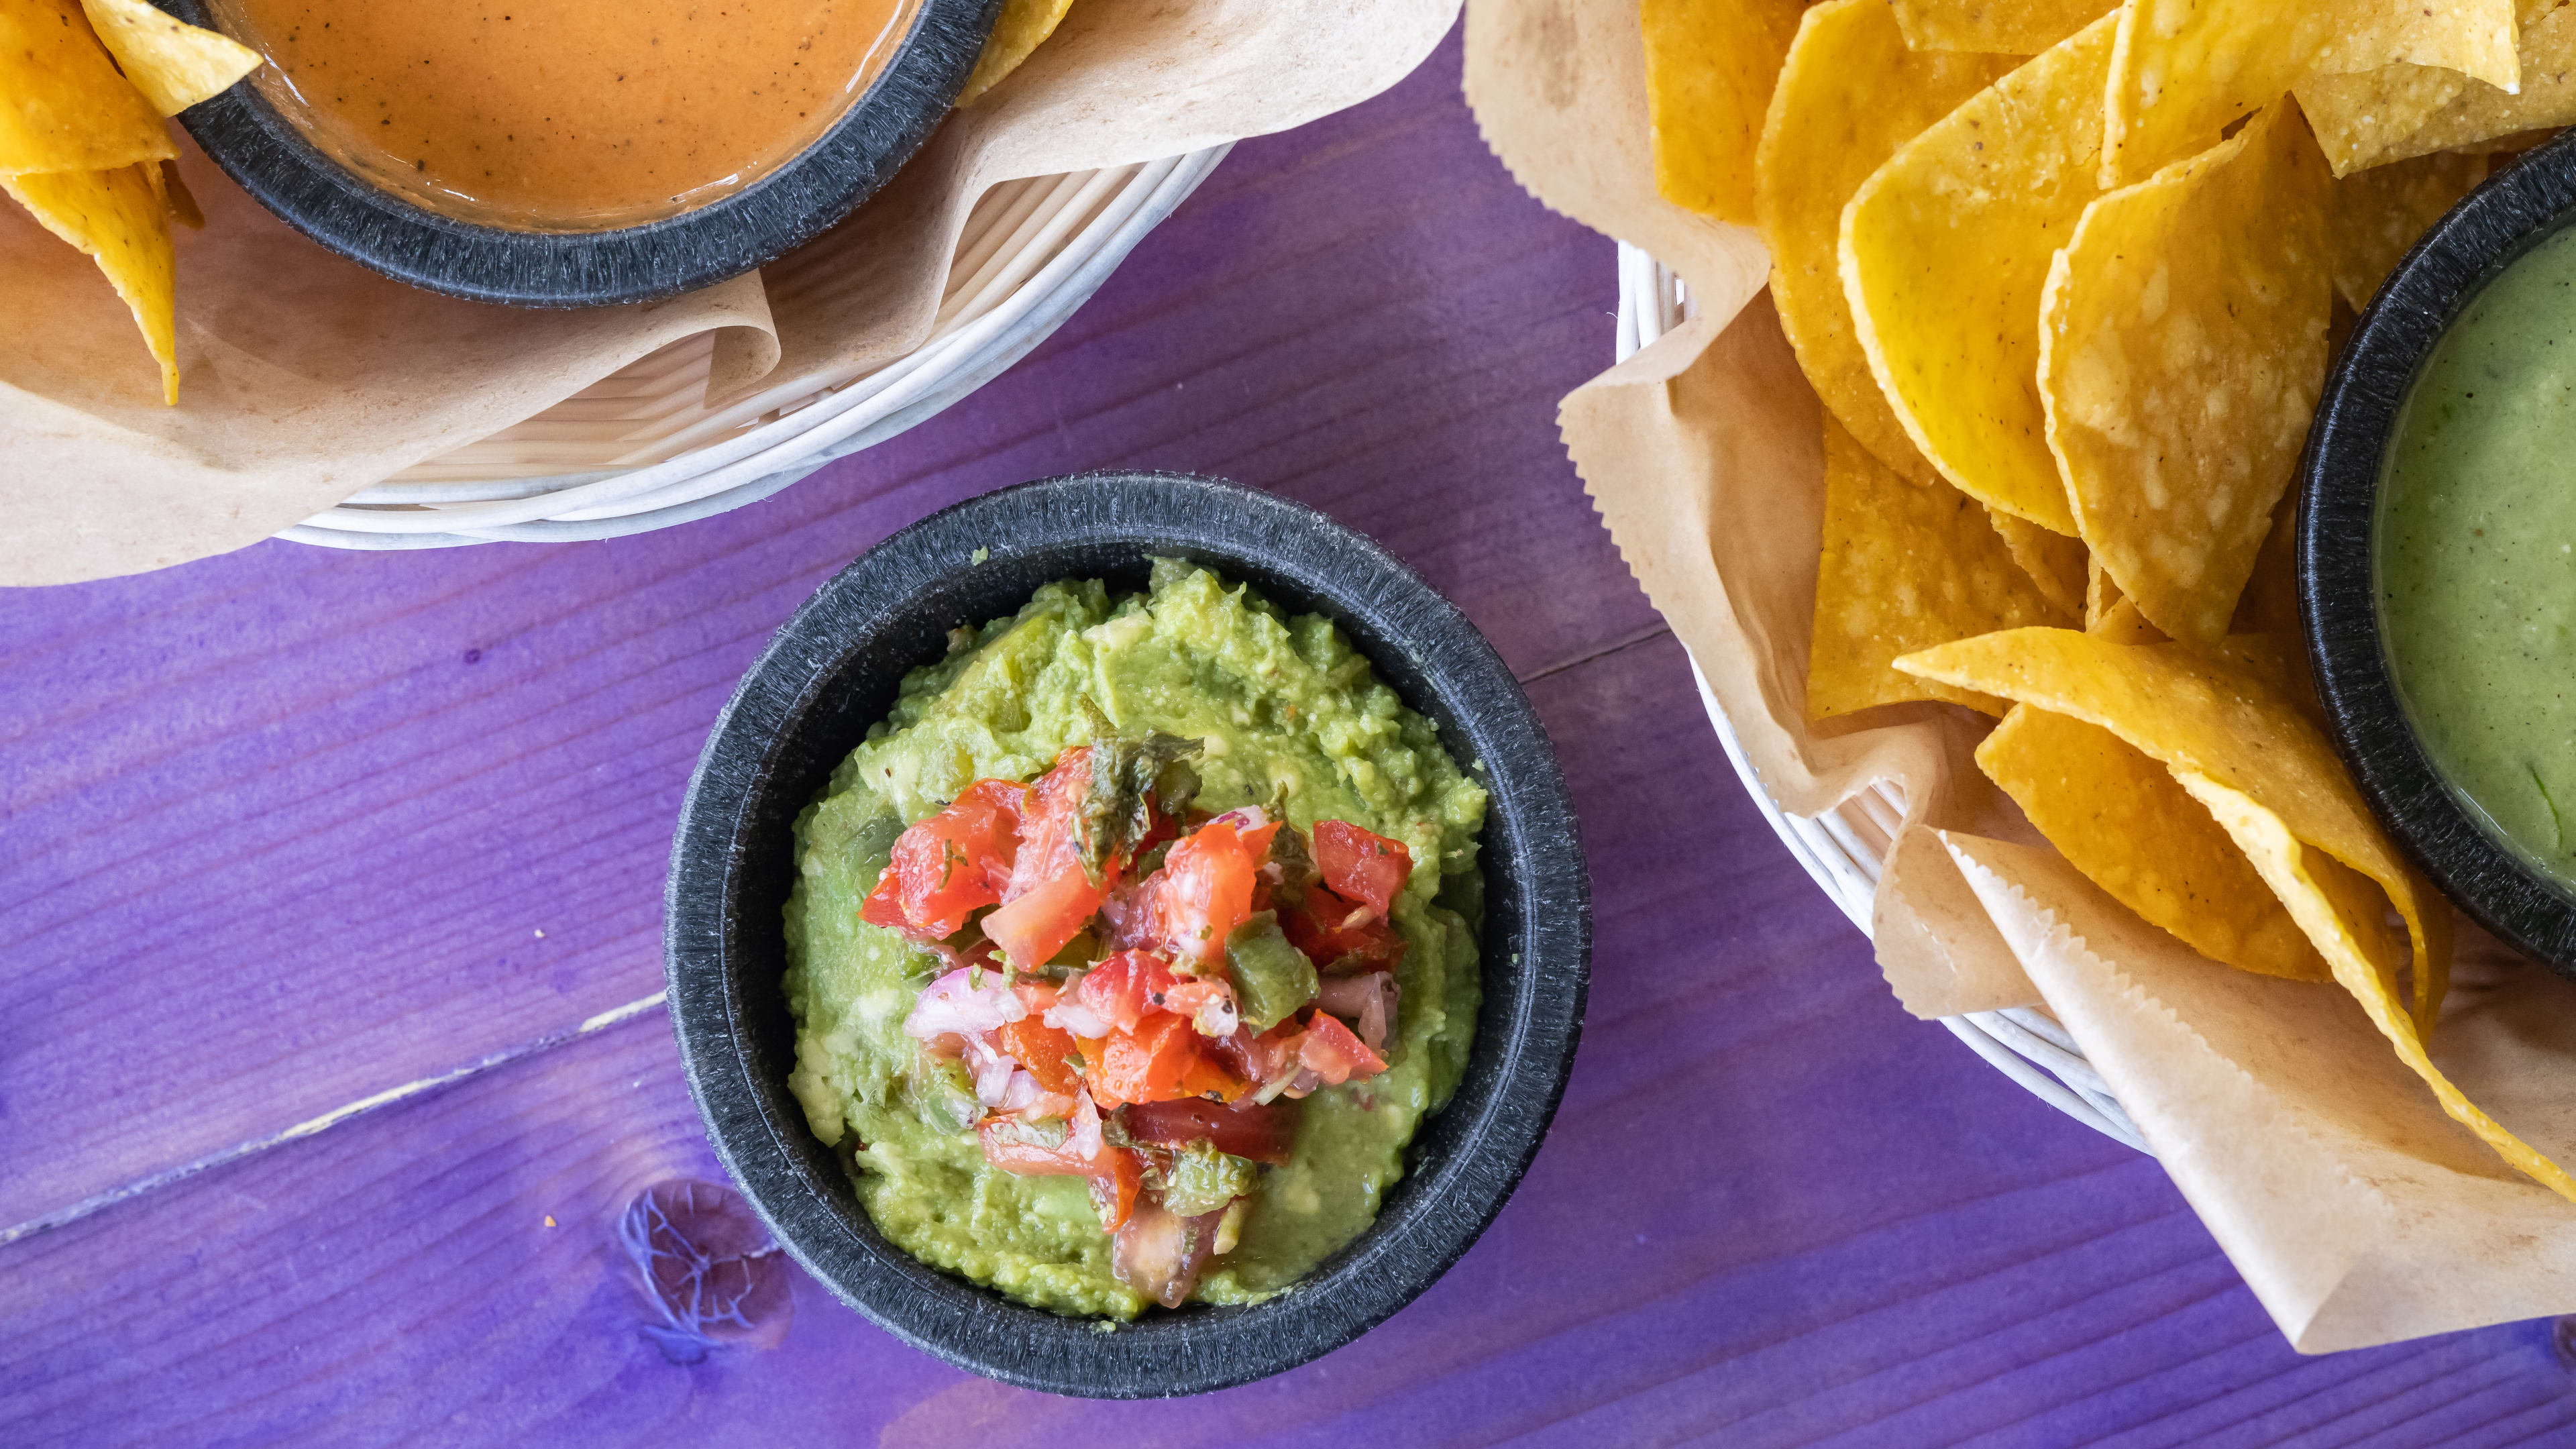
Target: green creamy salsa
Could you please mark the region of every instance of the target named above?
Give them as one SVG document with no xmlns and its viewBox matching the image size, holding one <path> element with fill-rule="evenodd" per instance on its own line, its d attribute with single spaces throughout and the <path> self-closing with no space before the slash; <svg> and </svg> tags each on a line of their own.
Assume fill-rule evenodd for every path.
<svg viewBox="0 0 2576 1449">
<path fill-rule="evenodd" d="M 2433 350 L 2404 404 L 2380 493 L 2374 564 L 2387 657 L 2405 710 L 2437 770 L 2509 848 L 2558 880 L 2576 885 L 2576 598 L 2576 231 L 2562 231 L 2502 271 L 2468 306 Z"/>
<path fill-rule="evenodd" d="M 1449 1099 L 1466 1065 L 1480 994 L 1472 921 L 1481 911 L 1477 842 L 1488 798 L 1326 619 L 1294 617 L 1192 565 L 1157 560 L 1148 594 L 1114 597 L 1096 580 L 1048 584 L 1016 615 L 959 635 L 950 656 L 907 677 L 892 709 L 795 823 L 801 876 L 785 909 L 789 967 L 783 984 L 799 1027 L 793 1089 L 817 1137 L 844 1155 L 859 1201 L 889 1240 L 930 1264 L 1055 1312 L 1132 1318 L 1148 1301 L 1112 1273 L 1111 1245 L 1082 1177 L 1012 1175 L 987 1164 L 971 1126 L 981 1109 L 902 1027 L 920 992 L 945 966 L 928 949 L 858 917 L 902 829 L 935 813 L 979 779 L 1032 780 L 1106 724 L 1122 735 L 1154 731 L 1201 740 L 1199 810 L 1285 803 L 1293 825 L 1340 819 L 1406 844 L 1415 868 L 1389 914 L 1406 943 L 1387 1071 L 1288 1104 L 1302 1116 L 1289 1162 L 1263 1168 L 1236 1248 L 1208 1263 L 1193 1297 L 1216 1304 L 1255 1302 L 1287 1288 L 1370 1224 L 1419 1124 Z"/>
</svg>

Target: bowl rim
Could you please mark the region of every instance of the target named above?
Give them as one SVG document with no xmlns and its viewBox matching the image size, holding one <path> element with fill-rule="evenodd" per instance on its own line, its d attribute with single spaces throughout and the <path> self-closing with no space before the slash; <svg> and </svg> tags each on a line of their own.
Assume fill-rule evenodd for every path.
<svg viewBox="0 0 2576 1449">
<path fill-rule="evenodd" d="M 1465 615 L 1375 542 L 1304 505 L 1228 482 L 1168 473 L 1100 472 L 1037 480 L 953 504 L 871 546 L 814 593 L 777 633 L 718 716 L 681 806 L 665 900 L 665 959 L 672 1021 L 688 1081 L 720 1160 L 788 1253 L 845 1302 L 910 1345 L 975 1373 L 1047 1392 L 1097 1398 L 1169 1397 L 1230 1387 L 1289 1370 L 1346 1344 L 1423 1293 L 1483 1233 L 1528 1168 L 1566 1087 L 1588 992 L 1591 899 L 1572 807 L 1552 746 L 1515 677 Z M 738 906 L 764 790 L 801 808 L 779 753 L 857 670 L 894 673 L 937 657 L 937 647 L 900 649 L 890 630 L 934 642 L 965 619 L 923 614 L 923 594 L 999 565 L 1017 608 L 1066 549 L 1192 558 L 1302 614 L 1296 593 L 1318 602 L 1406 703 L 1435 721 L 1451 753 L 1477 752 L 1470 771 L 1490 792 L 1479 857 L 1487 872 L 1478 1032 L 1465 1076 L 1446 1108 L 1421 1127 L 1371 1226 L 1297 1285 L 1260 1305 L 1153 1312 L 1116 1329 L 1027 1307 L 926 1266 L 879 1236 L 780 1080 L 762 1081 L 752 1066 L 751 1012 L 786 1013 L 774 977 L 752 981 L 764 961 Z M 826 771 L 848 752 L 817 744 Z"/>
<path fill-rule="evenodd" d="M 715 284 L 763 266 L 833 227 L 891 180 L 949 114 L 999 13 L 1001 0 L 913 0 L 909 27 L 867 86 L 825 134 L 751 185 L 673 217 L 592 232 L 521 231 L 442 215 L 378 185 L 324 154 L 246 78 L 177 116 L 201 150 L 241 188 L 287 225 L 328 250 L 388 278 L 463 300 L 527 308 L 570 309 L 654 302 Z M 153 0 L 161 9 L 189 23 L 218 30 L 207 0 Z"/>
<path fill-rule="evenodd" d="M 2374 530 L 2386 452 L 2418 370 L 2467 304 L 2510 264 L 2576 220 L 2576 130 L 2513 159 L 2468 195 L 2414 245 L 2362 312 L 2327 382 L 2302 459 L 2296 529 L 2296 573 L 2304 642 L 2334 743 L 2373 812 L 2411 860 L 2449 899 L 2491 934 L 2562 975 L 2576 980 L 2576 899 L 2523 861 L 2479 823 L 2428 757 L 2396 692 L 2384 647 L 2378 608 Z"/>
</svg>

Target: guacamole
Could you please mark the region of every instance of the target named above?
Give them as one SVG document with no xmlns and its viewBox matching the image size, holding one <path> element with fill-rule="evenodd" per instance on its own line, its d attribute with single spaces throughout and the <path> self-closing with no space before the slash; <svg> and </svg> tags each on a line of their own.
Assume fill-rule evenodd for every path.
<svg viewBox="0 0 2576 1449">
<path fill-rule="evenodd" d="M 2402 408 L 2380 490 L 2374 568 L 2387 661 L 2407 715 L 2436 769 L 2496 838 L 2547 875 L 2576 889 L 2576 730 L 2570 727 L 2569 696 L 2576 687 L 2576 493 L 2567 482 L 2567 450 L 2576 421 L 2576 231 L 2562 231 L 2507 267 L 2461 313 L 2427 359 Z"/>
<path fill-rule="evenodd" d="M 945 811 L 979 782 L 1037 780 L 1073 746 L 1145 731 L 1199 742 L 1194 816 L 1265 806 L 1300 832 L 1336 820 L 1405 848 L 1413 869 L 1384 915 L 1402 942 L 1395 1019 L 1384 1037 L 1383 1071 L 1278 1104 L 1297 1118 L 1286 1161 L 1256 1169 L 1226 1157 L 1244 1206 L 1190 1296 L 1209 1303 L 1252 1303 L 1286 1289 L 1370 1224 L 1419 1124 L 1448 1101 L 1466 1066 L 1479 998 L 1477 846 L 1487 795 L 1443 749 L 1431 723 L 1401 704 L 1327 619 L 1287 616 L 1258 596 L 1187 563 L 1156 561 L 1148 594 L 1114 597 L 1097 580 L 1044 586 L 1017 615 L 955 634 L 949 656 L 908 676 L 891 711 L 795 822 L 800 876 L 785 910 L 789 967 L 782 982 L 799 1028 L 791 1085 L 819 1139 L 844 1155 L 858 1199 L 887 1239 L 926 1262 L 1047 1310 L 1126 1319 L 1149 1303 L 1115 1271 L 1102 1211 L 1082 1177 L 1017 1175 L 989 1163 L 975 1128 L 984 1109 L 906 1023 L 927 987 L 955 964 L 953 948 L 863 922 L 860 915 L 906 828 Z M 1172 1194 L 1190 1156 L 1174 1158 Z"/>
</svg>

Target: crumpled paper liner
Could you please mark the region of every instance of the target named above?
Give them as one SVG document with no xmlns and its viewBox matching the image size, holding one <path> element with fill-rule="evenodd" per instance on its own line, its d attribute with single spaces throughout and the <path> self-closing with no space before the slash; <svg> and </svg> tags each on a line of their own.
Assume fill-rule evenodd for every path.
<svg viewBox="0 0 2576 1449">
<path fill-rule="evenodd" d="M 1554 209 L 1653 253 L 1683 276 L 1698 315 L 1565 399 L 1559 419 L 1570 454 L 1626 561 L 1702 671 L 1764 787 L 1790 812 L 1816 815 L 1883 781 L 1900 791 L 1906 808 L 1874 900 L 1873 942 L 1891 990 L 1921 1017 L 2043 1003 L 2067 1026 L 2294 1347 L 2320 1353 L 2576 1308 L 2576 1206 L 2519 1174 L 2448 1117 L 2339 987 L 2256 977 L 2213 964 L 2116 905 L 2047 847 L 1974 766 L 1972 750 L 1992 722 L 1952 705 L 1913 705 L 1817 725 L 1806 718 L 1803 684 L 1823 505 L 1818 408 L 1761 289 L 1768 262 L 1755 236 L 1665 204 L 1652 188 L 1637 0 L 1468 0 L 1466 87 L 1486 137 L 1526 187 Z M 2576 989 L 2462 925 L 2462 960 L 2431 1051 L 2470 1096 L 2544 1154 L 2576 1159 Z"/>
<path fill-rule="evenodd" d="M 0 585 L 44 584 L 135 572 L 234 549 L 275 533 L 402 469 L 527 418 L 665 344 L 714 331 L 710 402 L 835 366 L 876 364 L 905 355 L 928 337 L 958 236 L 976 198 L 998 181 L 1141 162 L 1296 126 L 1375 95 L 1415 68 L 1454 23 L 1460 0 L 1077 0 L 1055 37 L 978 105 L 955 114 L 898 178 L 843 226 L 764 271 L 665 302 L 571 313 L 509 309 L 443 298 L 383 279 L 306 241 L 267 214 L 183 142 L 185 176 L 209 216 L 206 230 L 178 232 L 181 406 L 161 407 L 157 378 L 126 311 L 89 262 L 12 208 L 0 207 Z"/>
</svg>

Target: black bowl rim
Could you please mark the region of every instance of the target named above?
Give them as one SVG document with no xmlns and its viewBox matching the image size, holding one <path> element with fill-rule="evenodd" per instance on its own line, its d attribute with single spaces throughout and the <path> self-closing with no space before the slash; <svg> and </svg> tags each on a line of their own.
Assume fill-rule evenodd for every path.
<svg viewBox="0 0 2576 1449">
<path fill-rule="evenodd" d="M 2327 384 L 2303 457 L 2295 552 L 2303 634 L 2334 742 L 2372 810 L 2419 869 L 2484 929 L 2564 976 L 2576 979 L 2576 901 L 2489 834 L 2437 772 L 2405 715 L 2385 654 L 2377 602 L 2373 532 L 2385 452 L 2417 371 L 2460 312 L 2503 268 L 2576 219 L 2576 131 L 2526 153 L 2482 184 L 2419 240 L 2362 313 Z"/>
<path fill-rule="evenodd" d="M 441 215 L 376 185 L 322 153 L 246 79 L 178 116 L 195 141 L 242 189 L 294 229 L 327 249 L 387 277 L 450 297 L 505 306 L 569 309 L 652 302 L 693 291 L 756 269 L 820 235 L 881 189 L 932 135 L 962 90 L 1000 9 L 1000 0 L 916 0 L 912 24 L 868 86 L 830 130 L 802 152 L 748 187 L 676 216 L 592 233 L 525 232 Z M 205 0 L 154 0 L 162 9 L 189 23 L 215 28 Z"/>
<path fill-rule="evenodd" d="M 1171 473 L 1100 472 L 1037 480 L 954 504 L 872 546 L 815 593 L 778 632 L 719 715 L 683 800 L 664 905 L 670 1013 L 688 1081 L 719 1157 L 785 1250 L 845 1302 L 911 1346 L 986 1377 L 1054 1393 L 1101 1398 L 1169 1397 L 1230 1387 L 1289 1370 L 1346 1344 L 1420 1295 L 1478 1239 L 1526 1172 L 1566 1087 L 1589 989 L 1590 887 L 1565 781 L 1547 737 L 1516 678 L 1464 614 L 1374 541 L 1303 505 L 1231 483 Z M 1097 505 L 1096 543 L 1146 555 L 1187 556 L 1224 572 L 1255 568 L 1286 576 L 1319 600 L 1392 685 L 1409 671 L 1432 683 L 1436 699 L 1398 692 L 1437 721 L 1451 750 L 1477 749 L 1475 772 L 1491 793 L 1483 845 L 1488 900 L 1508 891 L 1511 928 L 1488 928 L 1482 947 L 1487 991 L 1466 1079 L 1441 1114 L 1427 1122 L 1372 1226 L 1298 1286 L 1258 1306 L 1155 1312 L 1116 1330 L 1026 1307 L 927 1267 L 879 1238 L 835 1168 L 828 1181 L 801 1166 L 790 1135 L 814 1140 L 781 1083 L 758 1083 L 747 1062 L 740 997 L 727 975 L 729 892 L 744 864 L 743 826 L 783 725 L 805 712 L 862 647 L 943 576 L 1065 540 L 1084 504 Z M 850 638 L 831 623 L 837 609 L 874 598 L 866 633 Z M 1457 1138 L 1456 1148 L 1425 1169 L 1416 1156 L 1435 1134 Z M 1402 650 L 1398 660 L 1366 641 L 1391 616 L 1415 623 L 1379 642 Z M 1281 556 L 1272 539 L 1310 539 L 1310 560 Z M 1496 986 L 1504 951 L 1519 979 L 1507 1004 Z M 1497 860 L 1521 862 L 1518 876 L 1496 880 Z M 1450 719 L 1458 702 L 1474 703 L 1478 717 Z M 1519 1028 L 1497 1040 L 1494 1023 L 1509 1018 Z M 1544 878 L 1529 865 L 1543 859 L 1559 867 Z M 1378 612 L 1361 622 L 1345 599 Z"/>
</svg>

